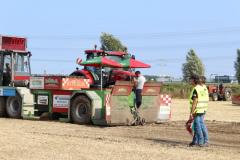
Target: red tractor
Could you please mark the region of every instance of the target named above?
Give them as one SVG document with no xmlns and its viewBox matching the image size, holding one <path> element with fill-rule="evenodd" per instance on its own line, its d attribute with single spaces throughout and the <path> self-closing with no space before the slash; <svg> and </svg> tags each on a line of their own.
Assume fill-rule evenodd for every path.
<svg viewBox="0 0 240 160">
<path fill-rule="evenodd" d="M 25 98 L 24 100 L 23 97 L 28 97 L 29 93 L 27 87 L 29 85 L 29 81 L 31 72 L 30 65 L 30 61 L 31 53 L 27 51 L 27 39 L 23 37 L 9 36 L 4 36 L 0 35 L 0 117 L 4 117 L 7 116 L 13 118 L 21 118 L 21 104 L 25 102 Z"/>
<path fill-rule="evenodd" d="M 213 101 L 222 100 L 226 101 L 230 101 L 231 99 L 232 92 L 231 88 L 225 87 L 224 87 L 222 83 L 220 84 L 212 84 L 208 85 L 209 96 L 211 97 Z"/>
<path fill-rule="evenodd" d="M 113 69 L 115 68 L 104 67 L 102 70 L 103 76 L 103 88 L 104 88 L 110 85 L 114 85 L 117 80 L 129 81 L 134 75 L 131 68 L 121 68 Z M 69 75 L 72 76 L 76 76 L 85 78 L 89 80 L 91 88 L 100 88 L 101 84 L 100 80 L 101 74 L 101 69 L 91 66 L 84 66 L 84 68 L 80 70 L 77 68 L 78 69 Z M 85 52 L 86 56 L 86 60 L 89 60 L 94 58 L 95 57 L 104 56 L 109 59 L 118 62 L 120 62 L 126 58 L 130 57 L 134 59 L 134 55 L 131 56 L 131 55 L 125 52 L 117 51 L 111 51 L 107 52 L 102 50 L 86 50 Z"/>
</svg>

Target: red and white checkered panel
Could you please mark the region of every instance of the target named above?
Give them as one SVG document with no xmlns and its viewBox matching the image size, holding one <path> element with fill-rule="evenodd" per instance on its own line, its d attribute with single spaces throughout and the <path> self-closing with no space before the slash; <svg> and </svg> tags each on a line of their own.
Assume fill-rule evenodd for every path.
<svg viewBox="0 0 240 160">
<path fill-rule="evenodd" d="M 64 86 L 69 82 L 69 78 L 66 78 L 62 79 L 62 86 Z"/>
<path fill-rule="evenodd" d="M 171 100 L 172 100 L 170 96 L 166 94 L 165 95 L 161 95 L 161 104 L 171 105 Z"/>
<path fill-rule="evenodd" d="M 111 94 L 107 94 L 105 97 L 105 117 L 107 121 L 110 121 L 111 119 L 111 109 L 110 102 Z"/>
<path fill-rule="evenodd" d="M 84 82 L 89 89 L 90 86 L 90 79 L 84 79 Z"/>
<path fill-rule="evenodd" d="M 89 88 L 90 86 L 90 80 L 88 79 L 70 78 L 63 78 L 62 81 L 62 86 L 64 89 L 68 89 L 70 90 L 84 88 Z"/>
<path fill-rule="evenodd" d="M 170 120 L 171 118 L 171 100 L 172 100 L 170 96 L 166 94 L 162 94 L 161 96 L 160 94 L 160 103 L 158 115 L 157 120 L 157 122 L 161 122 Z"/>
</svg>

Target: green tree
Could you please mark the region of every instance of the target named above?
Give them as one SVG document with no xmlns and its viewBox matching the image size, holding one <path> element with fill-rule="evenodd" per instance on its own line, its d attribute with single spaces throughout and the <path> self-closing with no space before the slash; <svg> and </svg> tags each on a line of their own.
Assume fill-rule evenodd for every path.
<svg viewBox="0 0 240 160">
<path fill-rule="evenodd" d="M 239 83 L 240 81 L 240 49 L 237 49 L 237 58 L 234 64 L 234 66 L 236 73 L 235 75 Z"/>
<path fill-rule="evenodd" d="M 204 66 L 200 58 L 198 57 L 193 49 L 189 49 L 191 50 L 187 53 L 186 60 L 186 64 L 185 62 L 182 66 L 183 78 L 184 81 L 188 81 L 188 80 L 190 76 L 195 74 L 196 75 L 204 75 Z"/>
<path fill-rule="evenodd" d="M 100 35 L 101 49 L 108 51 L 126 51 L 127 49 L 121 42 L 120 40 L 116 38 L 111 34 L 106 33 L 102 33 L 101 37 Z"/>
</svg>

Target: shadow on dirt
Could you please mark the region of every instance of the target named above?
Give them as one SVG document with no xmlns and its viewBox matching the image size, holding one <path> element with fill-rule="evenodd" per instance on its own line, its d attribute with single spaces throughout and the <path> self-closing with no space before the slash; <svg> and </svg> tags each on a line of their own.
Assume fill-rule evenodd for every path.
<svg viewBox="0 0 240 160">
<path fill-rule="evenodd" d="M 158 143 L 169 146 L 180 147 L 188 147 L 188 143 L 183 141 L 168 140 L 166 139 L 153 139 L 149 138 L 145 140 L 153 141 L 154 143 Z M 240 146 L 237 144 L 229 144 L 221 143 L 223 144 L 219 143 L 210 143 L 210 147 L 212 148 L 213 147 L 228 148 L 236 149 L 240 149 Z"/>
<path fill-rule="evenodd" d="M 159 143 L 172 146 L 187 146 L 188 145 L 187 142 L 177 141 L 173 140 L 161 139 L 160 139 L 149 138 L 145 140 L 153 141 L 155 143 Z"/>
</svg>

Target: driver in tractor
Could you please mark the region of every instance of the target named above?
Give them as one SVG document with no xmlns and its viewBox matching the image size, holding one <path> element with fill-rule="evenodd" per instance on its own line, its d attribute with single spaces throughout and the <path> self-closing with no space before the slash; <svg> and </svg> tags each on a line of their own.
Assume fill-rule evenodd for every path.
<svg viewBox="0 0 240 160">
<path fill-rule="evenodd" d="M 6 63 L 5 66 L 5 71 L 3 77 L 3 84 L 4 86 L 8 86 L 11 82 L 11 69 L 9 63 Z"/>
</svg>

